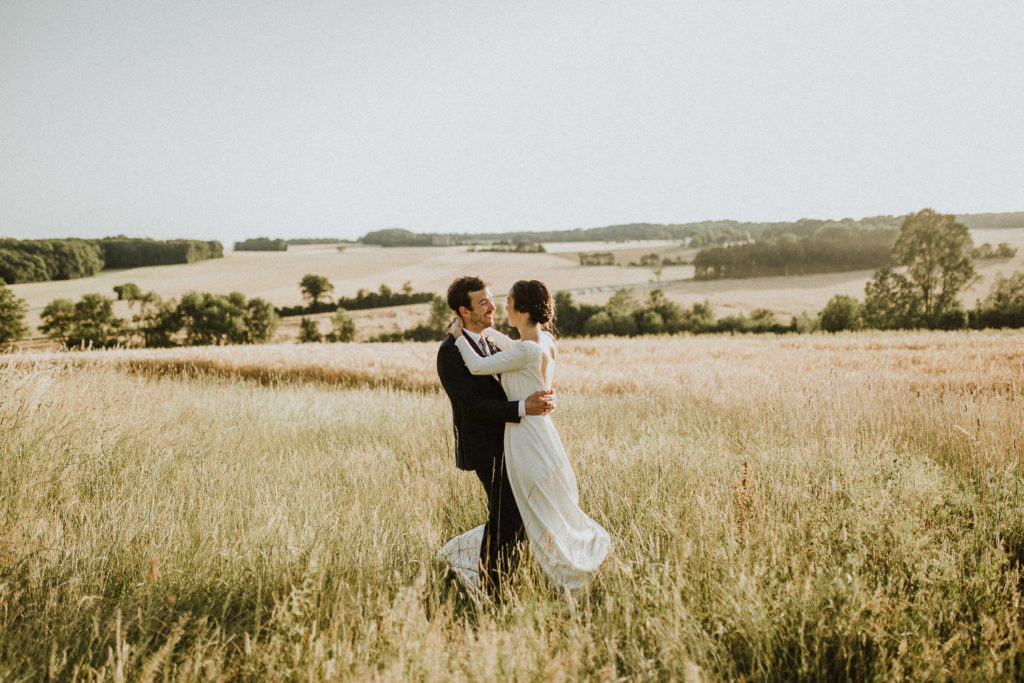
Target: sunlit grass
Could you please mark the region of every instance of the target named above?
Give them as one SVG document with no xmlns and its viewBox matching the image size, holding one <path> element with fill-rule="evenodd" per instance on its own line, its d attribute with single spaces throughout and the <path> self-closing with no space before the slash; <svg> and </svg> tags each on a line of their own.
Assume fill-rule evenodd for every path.
<svg viewBox="0 0 1024 683">
<path fill-rule="evenodd" d="M 430 560 L 444 540 L 484 520 L 483 496 L 474 477 L 453 467 L 448 400 L 436 387 L 433 344 L 331 345 L 7 356 L 0 360 L 0 678 L 362 678 L 687 678 L 777 680 L 1021 677 L 1024 664 L 1020 563 L 1024 558 L 1024 491 L 1022 485 L 1024 347 L 1020 334 L 870 334 L 865 335 L 655 338 L 561 342 L 557 423 L 578 475 L 583 507 L 613 534 L 614 550 L 589 593 L 574 605 L 559 598 L 529 561 L 518 574 L 507 605 L 483 608 L 466 599 Z"/>
</svg>

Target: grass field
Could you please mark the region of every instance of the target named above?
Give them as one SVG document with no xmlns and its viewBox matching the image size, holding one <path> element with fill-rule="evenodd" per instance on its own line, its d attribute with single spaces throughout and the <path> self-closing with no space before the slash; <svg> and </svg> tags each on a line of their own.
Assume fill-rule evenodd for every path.
<svg viewBox="0 0 1024 683">
<path fill-rule="evenodd" d="M 508 603 L 495 609 L 468 601 L 430 558 L 446 539 L 484 520 L 483 497 L 475 478 L 454 468 L 447 400 L 436 386 L 433 344 L 292 345 L 0 356 L 0 680 L 129 680 L 379 678 L 383 679 L 814 680 L 983 680 L 1024 677 L 1024 613 L 1021 602 L 1024 549 L 1024 347 L 1020 333 L 923 333 L 564 340 L 560 345 L 558 426 L 580 481 L 582 506 L 612 533 L 615 549 L 590 590 L 574 605 L 560 599 L 528 561 L 517 576 Z"/>
</svg>

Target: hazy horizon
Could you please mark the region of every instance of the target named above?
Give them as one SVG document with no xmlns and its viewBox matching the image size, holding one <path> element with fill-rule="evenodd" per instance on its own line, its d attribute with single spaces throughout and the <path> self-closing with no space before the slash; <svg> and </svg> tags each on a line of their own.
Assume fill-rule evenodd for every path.
<svg viewBox="0 0 1024 683">
<path fill-rule="evenodd" d="M 1021 211 L 1024 182 L 1024 79 L 1017 73 L 1024 60 L 1024 5 L 1006 0 L 979 6 L 963 2 L 840 2 L 717 3 L 697 7 L 673 2 L 479 4 L 386 2 L 251 3 L 241 11 L 192 1 L 141 5 L 122 0 L 88 3 L 13 0 L 0 5 L 0 237 L 116 236 L 237 240 L 254 237 L 355 239 L 369 231 L 397 227 L 417 232 L 496 232 L 555 230 L 633 223 L 681 223 L 725 219 L 759 222 L 906 214 L 928 206 L 952 214 Z"/>
</svg>

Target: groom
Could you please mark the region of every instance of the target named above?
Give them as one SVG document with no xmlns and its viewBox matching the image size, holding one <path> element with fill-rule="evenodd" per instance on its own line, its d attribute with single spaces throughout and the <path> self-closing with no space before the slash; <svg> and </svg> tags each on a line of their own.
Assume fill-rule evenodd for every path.
<svg viewBox="0 0 1024 683">
<path fill-rule="evenodd" d="M 505 422 L 518 423 L 524 415 L 544 415 L 553 411 L 555 403 L 553 391 L 535 393 L 522 401 L 508 401 L 496 375 L 473 376 L 466 367 L 452 337 L 448 334 L 438 350 L 437 369 L 441 382 L 452 404 L 455 440 L 456 464 L 459 469 L 474 471 L 484 487 L 488 501 L 488 516 L 480 551 L 481 578 L 483 587 L 491 596 L 497 596 L 501 578 L 514 566 L 513 549 L 524 536 L 523 524 L 505 469 L 503 446 Z M 497 351 L 481 336 L 484 330 L 493 325 L 495 308 L 493 297 L 487 283 L 477 277 L 465 276 L 455 280 L 447 291 L 447 304 L 462 319 L 464 335 L 480 356 L 488 356 Z"/>
</svg>

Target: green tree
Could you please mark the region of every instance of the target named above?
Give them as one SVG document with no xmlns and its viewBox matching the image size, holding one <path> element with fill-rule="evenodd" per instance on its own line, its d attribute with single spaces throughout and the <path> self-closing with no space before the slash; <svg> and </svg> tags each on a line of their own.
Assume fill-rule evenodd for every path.
<svg viewBox="0 0 1024 683">
<path fill-rule="evenodd" d="M 974 314 L 976 327 L 1004 327 L 1017 328 L 1024 327 L 1024 271 L 1014 273 L 1008 277 L 1001 274 L 997 275 L 988 295 L 983 301 L 979 302 Z"/>
<path fill-rule="evenodd" d="M 149 292 L 142 295 L 132 302 L 139 304 L 139 311 L 133 316 L 134 332 L 141 337 L 141 344 L 148 348 L 155 348 L 175 346 L 174 336 L 182 328 L 182 317 L 178 309 L 177 303 L 173 299 L 165 301 L 154 292 Z"/>
<path fill-rule="evenodd" d="M 301 343 L 317 343 L 322 341 L 322 336 L 318 328 L 317 322 L 310 318 L 304 316 L 300 319 L 298 341 Z"/>
<path fill-rule="evenodd" d="M 272 340 L 280 319 L 273 305 L 264 299 L 256 297 L 248 300 L 245 305 L 246 310 L 245 321 L 245 333 L 239 343 L 267 343 Z"/>
<path fill-rule="evenodd" d="M 749 331 L 759 332 L 781 331 L 782 325 L 775 313 L 769 309 L 761 308 L 752 310 L 748 321 Z"/>
<path fill-rule="evenodd" d="M 638 329 L 641 334 L 658 334 L 665 331 L 665 324 L 663 318 L 657 311 L 651 310 L 645 310 L 641 313 L 638 325 Z"/>
<path fill-rule="evenodd" d="M 644 312 L 639 321 L 641 331 L 645 333 L 656 333 L 661 332 L 674 333 L 690 328 L 687 312 L 681 305 L 667 299 L 661 289 L 655 289 L 650 292 L 644 307 Z M 656 314 L 658 318 L 647 315 L 650 313 Z M 660 319 L 660 328 L 656 323 Z"/>
<path fill-rule="evenodd" d="M 697 302 L 693 304 L 690 315 L 690 319 L 691 329 L 696 332 L 710 330 L 715 324 L 715 312 L 713 304 L 707 299 L 702 302 Z"/>
<path fill-rule="evenodd" d="M 314 274 L 307 274 L 300 280 L 300 287 L 302 291 L 303 298 L 309 301 L 310 306 L 315 306 L 324 295 L 328 294 L 334 290 L 333 284 L 325 277 Z"/>
<path fill-rule="evenodd" d="M 442 297 L 434 295 L 431 304 L 430 313 L 426 324 L 432 329 L 443 331 L 454 314 L 448 306 L 446 300 Z"/>
<path fill-rule="evenodd" d="M 356 326 L 354 321 L 350 314 L 344 309 L 339 308 L 332 318 L 332 330 L 327 336 L 327 340 L 331 342 L 350 342 L 354 340 L 356 331 Z"/>
<path fill-rule="evenodd" d="M 191 291 L 185 294 L 178 305 L 178 309 L 186 335 L 186 345 L 217 345 L 235 343 L 241 343 L 246 338 L 247 326 L 246 318 L 247 314 L 244 295 L 234 292 L 226 296 L 218 294 L 203 293 Z"/>
<path fill-rule="evenodd" d="M 600 307 L 587 304 L 576 304 L 569 291 L 560 291 L 555 294 L 555 302 L 556 316 L 555 325 L 559 334 L 563 336 L 580 336 L 585 334 L 585 325 L 588 319 L 598 311 Z"/>
<path fill-rule="evenodd" d="M 192 292 L 185 294 L 177 307 L 182 324 L 186 331 L 186 345 L 210 345 L 264 343 L 271 340 L 279 322 L 279 318 L 273 306 L 262 298 L 247 299 L 239 291 L 226 295 Z"/>
<path fill-rule="evenodd" d="M 586 336 L 599 336 L 615 334 L 615 326 L 611 316 L 608 312 L 601 310 L 587 319 L 582 330 Z"/>
<path fill-rule="evenodd" d="M 820 319 L 816 316 L 812 316 L 806 311 L 802 311 L 801 313 L 793 317 L 790 324 L 790 328 L 795 332 L 799 334 L 805 334 L 813 332 L 820 329 Z"/>
<path fill-rule="evenodd" d="M 69 347 L 112 347 L 122 342 L 122 335 L 125 331 L 125 321 L 113 314 L 113 300 L 99 294 L 85 294 L 79 302 L 73 303 L 67 299 L 57 299 L 50 302 L 41 313 L 42 324 L 39 329 L 49 337 L 62 342 Z"/>
<path fill-rule="evenodd" d="M 114 316 L 113 309 L 113 300 L 100 294 L 93 293 L 84 295 L 74 306 L 74 323 L 71 334 L 66 341 L 70 346 L 97 347 L 103 348 L 115 346 L 121 342 L 120 336 L 124 329 L 124 321 Z"/>
<path fill-rule="evenodd" d="M 865 299 L 862 310 L 864 321 L 868 327 L 879 329 L 905 329 L 917 327 L 921 322 L 922 304 L 919 291 L 905 275 L 895 272 L 888 266 L 876 271 L 865 287 Z"/>
<path fill-rule="evenodd" d="M 46 305 L 40 315 L 42 323 L 39 328 L 42 333 L 54 340 L 66 343 L 74 324 L 74 304 L 70 299 L 58 298 Z"/>
<path fill-rule="evenodd" d="M 143 294 L 140 288 L 134 283 L 126 283 L 113 287 L 113 291 L 117 294 L 117 299 L 120 300 L 135 301 L 141 299 Z"/>
<path fill-rule="evenodd" d="M 973 244 L 967 225 L 956 220 L 956 215 L 939 213 L 927 208 L 904 218 L 892 252 L 895 262 L 907 267 L 907 276 L 914 286 L 921 302 L 922 314 L 928 323 L 937 320 L 946 313 L 957 308 L 957 298 L 961 290 L 976 277 L 971 254 Z"/>
<path fill-rule="evenodd" d="M 25 337 L 28 330 L 24 322 L 24 317 L 27 311 L 27 306 L 24 300 L 18 297 L 6 285 L 4 280 L 0 279 L 0 348 Z"/>
<path fill-rule="evenodd" d="M 855 297 L 840 294 L 832 297 L 821 312 L 819 317 L 821 329 L 828 332 L 835 332 L 847 330 L 858 330 L 862 328 L 864 323 L 860 303 Z"/>
</svg>

